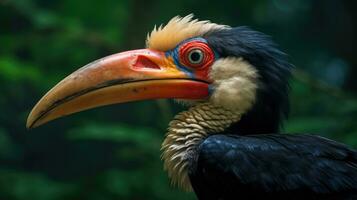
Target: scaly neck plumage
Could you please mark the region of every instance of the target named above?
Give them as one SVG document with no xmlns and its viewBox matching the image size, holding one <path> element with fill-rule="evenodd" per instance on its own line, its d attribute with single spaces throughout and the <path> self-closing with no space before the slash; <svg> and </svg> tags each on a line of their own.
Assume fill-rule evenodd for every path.
<svg viewBox="0 0 357 200">
<path fill-rule="evenodd" d="M 184 111 L 175 116 L 174 120 L 170 122 L 168 132 L 162 146 L 162 158 L 164 162 L 164 169 L 168 171 L 168 174 L 172 181 L 172 183 L 187 191 L 192 190 L 188 174 L 188 170 L 193 161 L 196 159 L 196 150 L 201 141 L 211 134 L 222 132 L 233 123 L 239 121 L 241 114 L 237 111 L 231 111 L 209 103 L 202 103 L 192 107 L 188 111 Z"/>
</svg>

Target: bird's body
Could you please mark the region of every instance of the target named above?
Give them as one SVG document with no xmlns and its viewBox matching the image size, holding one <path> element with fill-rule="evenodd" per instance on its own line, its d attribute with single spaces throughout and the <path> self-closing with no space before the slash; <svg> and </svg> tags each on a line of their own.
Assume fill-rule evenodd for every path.
<svg viewBox="0 0 357 200">
<path fill-rule="evenodd" d="M 89 64 L 67 77 L 45 95 L 32 111 L 28 119 L 28 127 L 34 127 L 61 116 L 102 105 L 145 99 L 166 98 L 174 98 L 189 104 L 191 108 L 178 114 L 170 124 L 162 146 L 164 166 L 173 184 L 187 191 L 193 190 L 199 199 L 225 200 L 234 199 L 357 199 L 357 152 L 342 144 L 317 136 L 279 134 L 282 121 L 288 112 L 288 82 L 292 67 L 287 60 L 285 54 L 278 49 L 268 36 L 245 27 L 233 28 L 204 21 L 193 20 L 191 15 L 183 18 L 175 17 L 167 25 L 156 28 L 149 34 L 146 42 L 147 49 L 130 51 L 112 55 Z"/>
<path fill-rule="evenodd" d="M 240 123 L 241 114 L 233 113 L 208 105 L 201 104 L 179 114 L 170 124 L 169 132 L 163 144 L 163 156 L 165 167 L 174 183 L 186 190 L 193 189 L 199 199 L 237 199 L 237 197 L 255 199 L 357 199 L 357 152 L 340 143 L 319 136 L 307 135 L 267 134 L 245 134 L 238 129 L 233 128 L 235 123 Z"/>
<path fill-rule="evenodd" d="M 343 145 L 338 143 L 321 137 L 308 135 L 287 135 L 283 134 L 253 135 L 245 136 L 220 134 L 208 137 L 200 143 L 197 150 L 198 157 L 189 173 L 190 179 L 194 190 L 200 199 L 238 199 L 238 197 L 245 197 L 251 199 L 357 199 L 357 173 L 356 169 L 357 165 L 357 153 Z"/>
</svg>

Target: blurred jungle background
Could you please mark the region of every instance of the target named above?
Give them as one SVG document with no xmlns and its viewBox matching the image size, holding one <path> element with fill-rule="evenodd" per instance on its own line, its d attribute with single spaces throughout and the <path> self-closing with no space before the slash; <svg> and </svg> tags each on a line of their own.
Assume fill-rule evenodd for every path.
<svg viewBox="0 0 357 200">
<path fill-rule="evenodd" d="M 33 130 L 26 130 L 25 122 L 30 110 L 43 94 L 68 74 L 91 61 L 116 52 L 144 47 L 146 35 L 156 24 L 166 23 L 173 16 L 194 13 L 197 18 L 234 26 L 246 25 L 270 35 L 290 57 L 297 69 L 291 82 L 291 114 L 284 128 L 284 132 L 319 134 L 357 147 L 357 53 L 357 22 L 356 1 L 328 0 L 284 0 L 226 1 L 188 0 L 177 1 L 157 0 L 153 1 L 139 0 L 103 0 L 99 1 L 75 0 L 0 0 L 0 200 L 58 200 L 62 199 L 71 200 L 85 199 L 92 200 L 133 199 L 195 199 L 193 193 L 185 193 L 171 187 L 166 174 L 163 170 L 160 158 L 160 145 L 170 119 L 183 108 L 171 101 L 163 100 L 139 102 L 110 106 L 84 112 L 60 119 Z"/>
</svg>

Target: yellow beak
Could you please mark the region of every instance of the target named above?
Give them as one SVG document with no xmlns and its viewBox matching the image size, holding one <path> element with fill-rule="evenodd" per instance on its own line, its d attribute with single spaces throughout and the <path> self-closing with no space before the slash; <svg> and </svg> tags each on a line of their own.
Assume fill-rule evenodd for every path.
<svg viewBox="0 0 357 200">
<path fill-rule="evenodd" d="M 54 119 L 77 112 L 92 108 L 116 103 L 120 103 L 139 100 L 166 98 L 195 99 L 203 99 L 208 97 L 208 81 L 196 79 L 189 75 L 178 68 L 171 57 L 167 57 L 165 53 L 146 49 L 141 49 L 115 54 L 95 61 L 79 69 L 61 81 L 46 94 L 35 106 L 32 110 L 27 120 L 27 127 L 30 128 L 36 127 Z"/>
</svg>

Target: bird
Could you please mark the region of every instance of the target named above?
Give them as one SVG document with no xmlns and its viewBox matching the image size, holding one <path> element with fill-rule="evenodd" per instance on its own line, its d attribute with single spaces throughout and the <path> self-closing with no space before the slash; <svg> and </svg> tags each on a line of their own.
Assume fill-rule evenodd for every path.
<svg viewBox="0 0 357 200">
<path fill-rule="evenodd" d="M 185 191 L 193 191 L 198 199 L 302 199 L 357 199 L 357 151 L 344 144 L 317 135 L 301 134 L 281 134 L 282 124 L 286 120 L 289 110 L 289 82 L 294 66 L 290 63 L 289 58 L 269 36 L 246 26 L 233 27 L 214 23 L 208 20 L 198 20 L 191 14 L 183 17 L 176 16 L 163 25 L 154 28 L 146 37 L 146 48 L 118 53 L 99 59 L 84 66 L 63 79 L 39 100 L 30 113 L 27 120 L 27 128 L 33 128 L 63 116 L 88 109 L 111 104 L 153 99 L 174 99 L 186 105 L 188 109 L 178 113 L 170 123 L 161 147 L 163 164 L 173 185 Z"/>
</svg>

